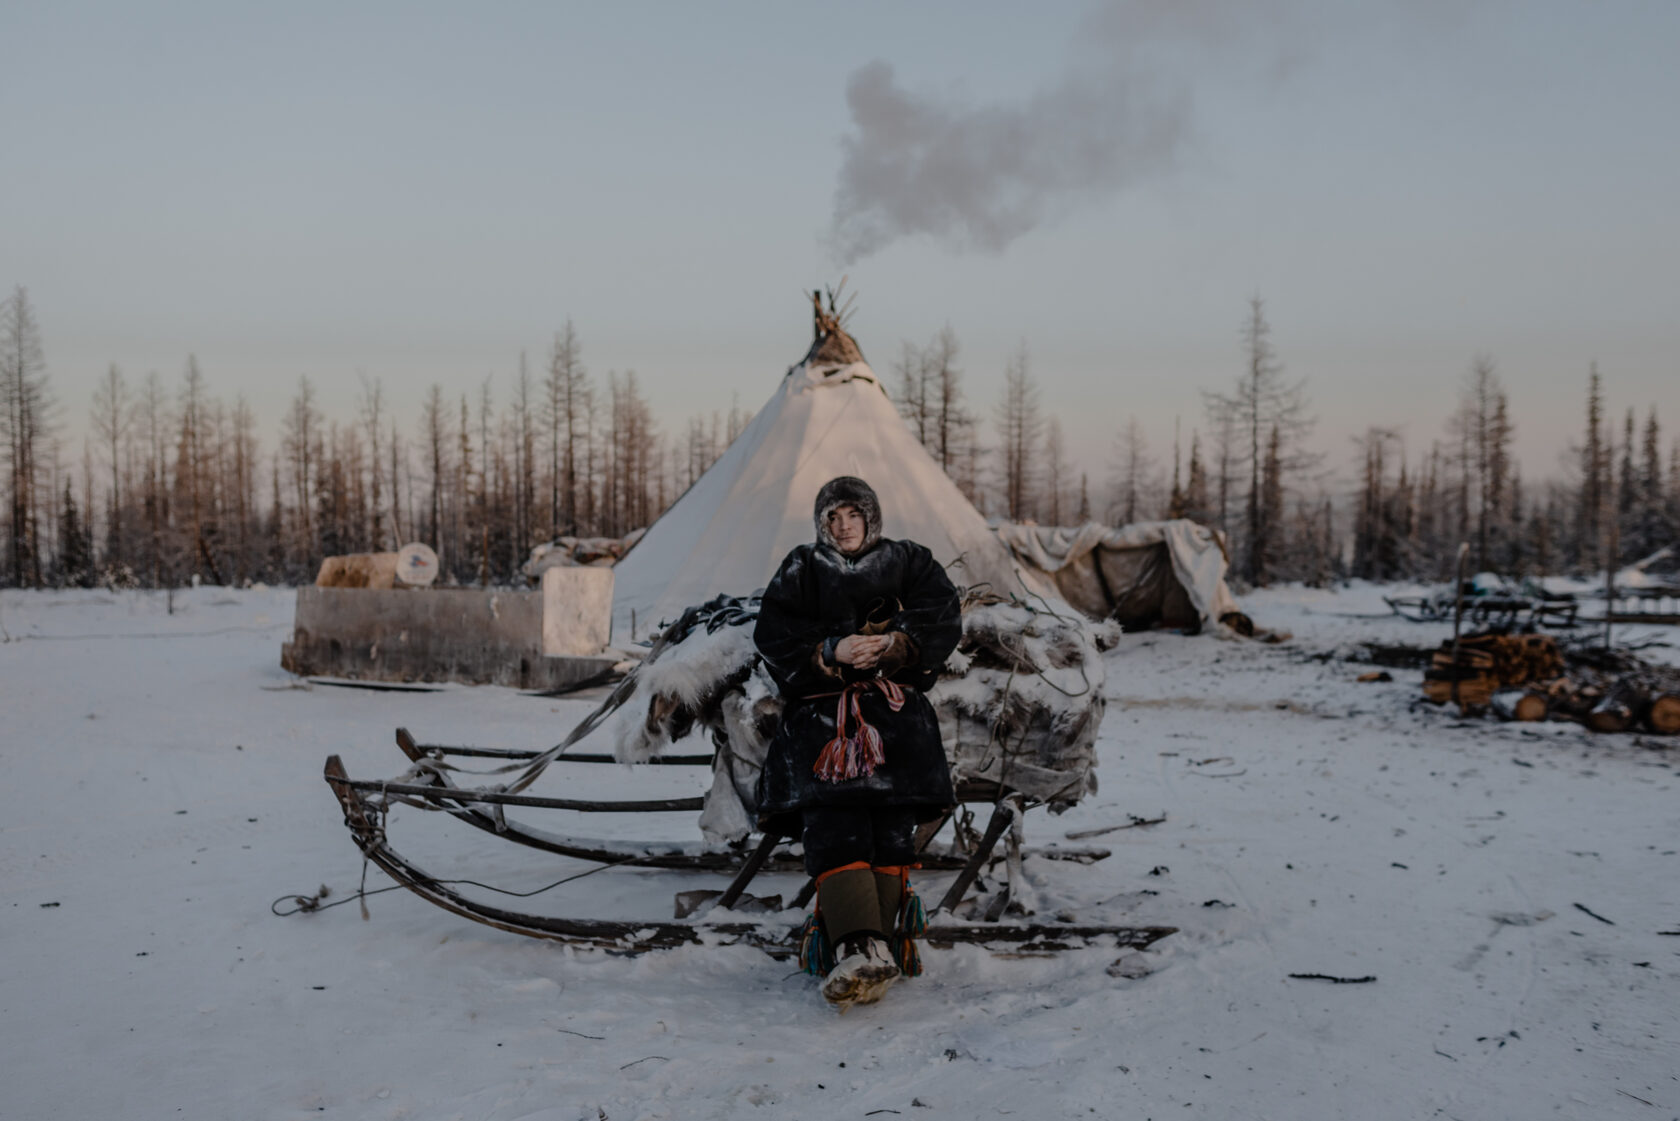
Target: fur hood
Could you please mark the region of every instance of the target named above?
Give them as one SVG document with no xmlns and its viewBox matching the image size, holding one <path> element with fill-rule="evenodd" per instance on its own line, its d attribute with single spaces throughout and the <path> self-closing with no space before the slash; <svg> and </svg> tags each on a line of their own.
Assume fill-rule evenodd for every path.
<svg viewBox="0 0 1680 1121">
<path fill-rule="evenodd" d="M 851 555 L 855 556 L 870 550 L 882 537 L 882 516 L 877 495 L 865 481 L 853 476 L 840 476 L 829 481 L 821 488 L 815 502 L 814 515 L 817 542 L 840 551 L 827 527 L 828 516 L 836 508 L 843 505 L 852 505 L 863 515 L 865 522 L 865 537 L 861 546 Z"/>
</svg>

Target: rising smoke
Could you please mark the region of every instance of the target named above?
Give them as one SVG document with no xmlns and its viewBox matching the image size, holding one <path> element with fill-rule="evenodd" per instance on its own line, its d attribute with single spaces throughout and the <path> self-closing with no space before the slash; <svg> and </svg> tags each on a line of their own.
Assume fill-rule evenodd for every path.
<svg viewBox="0 0 1680 1121">
<path fill-rule="evenodd" d="M 926 235 L 953 249 L 998 252 L 1037 226 L 1114 195 L 1135 183 L 1170 171 L 1192 135 L 1192 100 L 1188 75 L 1216 56 L 1244 71 L 1274 76 L 1298 58 L 1304 36 L 1296 34 L 1302 0 L 1109 0 L 1085 16 L 1063 72 L 1022 104 L 966 104 L 914 92 L 901 85 L 891 64 L 874 60 L 851 74 L 845 92 L 854 128 L 842 140 L 843 155 L 828 241 L 841 264 L 852 263 L 905 237 Z"/>
</svg>

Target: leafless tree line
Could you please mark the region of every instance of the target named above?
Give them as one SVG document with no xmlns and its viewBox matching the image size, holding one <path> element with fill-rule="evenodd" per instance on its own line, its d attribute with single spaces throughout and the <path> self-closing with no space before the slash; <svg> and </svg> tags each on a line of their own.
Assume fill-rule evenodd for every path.
<svg viewBox="0 0 1680 1121">
<path fill-rule="evenodd" d="M 7 481 L 5 570 L 8 582 L 38 584 L 44 580 L 42 531 L 54 490 L 51 479 L 43 478 L 42 466 L 49 453 L 52 402 L 48 390 L 46 365 L 38 326 L 26 291 L 20 287 L 0 305 L 0 395 L 3 399 L 3 411 L 0 415 L 0 439 L 6 446 Z"/>
<path fill-rule="evenodd" d="M 1273 346 L 1263 300 L 1253 297 L 1239 332 L 1241 371 L 1228 391 L 1204 391 L 1203 427 L 1191 429 L 1187 449 L 1176 429 L 1168 473 L 1135 415 L 1117 425 L 1107 479 L 1093 505 L 1088 475 L 1069 470 L 1059 421 L 1043 416 L 1024 346 L 1009 358 L 994 418 L 995 447 L 983 447 L 973 415 L 965 411 L 957 340 L 948 327 L 924 347 L 905 343 L 897 366 L 900 408 L 911 428 L 986 513 L 1055 525 L 1083 522 L 1094 515 L 1111 525 L 1182 516 L 1216 527 L 1224 533 L 1233 573 L 1249 586 L 1291 580 L 1319 583 L 1347 575 L 1385 581 L 1447 579 L 1460 542 L 1470 542 L 1476 567 L 1517 576 L 1569 571 L 1584 573 L 1631 562 L 1680 539 L 1680 440 L 1665 447 L 1655 405 L 1639 420 L 1629 408 L 1618 433 L 1606 414 L 1597 365 L 1589 369 L 1583 440 L 1563 453 L 1561 476 L 1527 488 L 1511 453 L 1515 430 L 1508 396 L 1491 355 L 1473 357 L 1453 412 L 1419 461 L 1409 461 L 1401 431 L 1376 425 L 1354 440 L 1356 485 L 1350 493 L 1334 486 L 1323 455 L 1309 449 L 1313 420 L 1304 381 L 1288 379 Z"/>
<path fill-rule="evenodd" d="M 1514 432 L 1507 395 L 1491 357 L 1477 356 L 1465 376 L 1458 407 L 1421 462 L 1409 465 L 1394 429 L 1372 428 L 1355 442 L 1363 463 L 1351 563 L 1352 574 L 1377 579 L 1446 579 L 1458 542 L 1470 542 L 1475 566 L 1520 577 L 1560 571 L 1591 573 L 1639 559 L 1680 539 L 1680 440 L 1670 445 L 1665 466 L 1662 430 L 1654 404 L 1639 423 L 1635 409 L 1627 409 L 1620 431 L 1605 413 L 1602 379 L 1595 365 L 1589 368 L 1581 440 L 1562 451 L 1560 476 L 1528 487 L 1509 453 Z"/>
<path fill-rule="evenodd" d="M 719 457 L 751 419 L 739 407 L 689 419 L 676 436 L 662 431 L 633 371 L 592 377 L 572 323 L 558 331 L 539 371 L 522 354 L 510 382 L 486 378 L 470 396 L 428 387 L 416 427 L 404 432 L 378 379 L 363 378 L 355 417 L 327 419 L 310 380 L 300 377 L 273 451 L 263 449 L 246 399 L 220 400 L 193 356 L 173 387 L 154 372 L 135 385 L 113 364 L 97 385 L 79 471 L 63 462 L 38 322 L 25 289 L 0 302 L 0 439 L 6 450 L 5 548 L 0 583 L 174 586 L 197 579 L 217 583 L 308 581 L 326 554 L 387 550 L 416 539 L 437 549 L 446 579 L 461 583 L 514 583 L 533 545 L 563 536 L 619 536 L 653 521 Z M 987 442 L 965 392 L 960 343 L 948 325 L 923 345 L 905 342 L 894 365 L 896 402 L 911 432 L 983 513 L 1053 525 L 1189 517 L 1222 530 L 1235 572 L 1247 584 L 1357 576 L 1380 580 L 1443 578 L 1460 541 L 1471 541 L 1478 567 L 1517 574 L 1597 570 L 1673 542 L 1680 531 L 1680 440 L 1666 451 L 1656 411 L 1611 420 L 1597 367 L 1589 370 L 1582 440 L 1567 451 L 1561 477 L 1526 487 L 1510 453 L 1516 426 L 1494 359 L 1476 355 L 1440 437 L 1413 460 L 1398 429 L 1373 426 L 1354 441 L 1355 487 L 1339 492 L 1309 441 L 1312 423 L 1304 382 L 1289 380 L 1272 345 L 1263 302 L 1254 298 L 1239 332 L 1241 364 L 1229 390 L 1205 392 L 1201 424 L 1174 433 L 1169 473 L 1135 415 L 1117 423 L 1108 473 L 1096 481 L 1070 463 L 1059 418 L 1045 415 L 1024 343 L 1008 359 Z"/>
<path fill-rule="evenodd" d="M 6 400 L 7 496 L 5 583 L 174 587 L 192 581 L 225 583 L 309 581 L 325 555 L 393 549 L 406 541 L 424 541 L 437 549 L 445 579 L 460 583 L 514 583 L 534 544 L 567 535 L 618 537 L 656 517 L 716 459 L 750 419 L 738 408 L 689 421 L 684 437 L 672 439 L 662 431 L 634 372 L 610 372 L 599 381 L 585 368 L 577 332 L 569 322 L 555 337 L 544 372 L 534 374 L 524 355 L 500 402 L 494 378 L 456 398 L 434 383 L 421 401 L 419 424 L 405 434 L 379 380 L 363 378 L 355 417 L 327 418 L 311 380 L 300 378 L 271 453 L 260 446 L 256 418 L 242 395 L 230 405 L 214 396 L 196 358 L 189 356 L 177 386 L 151 372 L 137 387 L 113 364 L 94 392 L 79 495 L 51 434 L 45 360 L 28 296 L 20 290 L 0 308 L 5 348 L 0 384 Z"/>
</svg>

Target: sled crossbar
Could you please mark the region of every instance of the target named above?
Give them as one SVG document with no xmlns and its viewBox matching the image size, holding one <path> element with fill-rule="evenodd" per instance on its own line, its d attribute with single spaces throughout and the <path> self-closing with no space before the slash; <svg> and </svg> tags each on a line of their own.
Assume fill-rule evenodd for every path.
<svg viewBox="0 0 1680 1121">
<path fill-rule="evenodd" d="M 543 752 L 526 749 L 507 749 L 419 743 L 416 748 L 420 753 L 449 757 L 476 757 L 520 761 L 534 759 Z M 713 758 L 712 754 L 687 754 L 656 757 L 645 761 L 645 765 L 711 765 Z M 563 753 L 555 758 L 554 762 L 605 764 L 624 763 L 610 753 L 598 752 Z"/>
<path fill-rule="evenodd" d="M 597 801 L 553 798 L 488 791 L 472 791 L 455 788 L 448 791 L 449 800 L 461 803 L 483 803 L 590 812 L 639 812 L 698 811 L 704 808 L 704 797 L 652 800 Z M 343 781 L 353 789 L 436 799 L 441 792 L 437 785 L 394 782 L 375 780 L 353 780 L 346 777 Z"/>
</svg>

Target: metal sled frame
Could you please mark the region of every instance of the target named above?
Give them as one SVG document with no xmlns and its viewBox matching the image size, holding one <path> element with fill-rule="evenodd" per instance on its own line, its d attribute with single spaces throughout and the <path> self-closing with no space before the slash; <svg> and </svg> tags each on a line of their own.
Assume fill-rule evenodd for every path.
<svg viewBox="0 0 1680 1121">
<path fill-rule="evenodd" d="M 753 945 L 780 959 L 796 953 L 797 927 L 778 929 L 774 923 L 716 922 L 633 922 L 549 917 L 516 912 L 478 902 L 455 891 L 398 854 L 388 843 L 379 808 L 368 801 L 362 789 L 396 785 L 352 781 L 336 754 L 325 763 L 324 776 L 339 803 L 352 838 L 365 857 L 402 886 L 444 910 L 501 930 L 531 937 L 633 953 L 697 943 Z M 1051 951 L 1098 939 L 1111 939 L 1116 946 L 1144 948 L 1177 928 L 1050 923 L 960 923 L 931 921 L 923 939 L 935 947 L 964 943 L 1007 943 L 1018 952 Z M 932 916 L 936 917 L 970 885 L 1016 812 L 1000 804 L 978 850 L 972 854 Z M 719 903 L 724 908 L 734 903 L 769 854 L 775 838 L 765 838 Z M 529 804 L 529 799 L 518 799 L 514 804 Z"/>
</svg>

